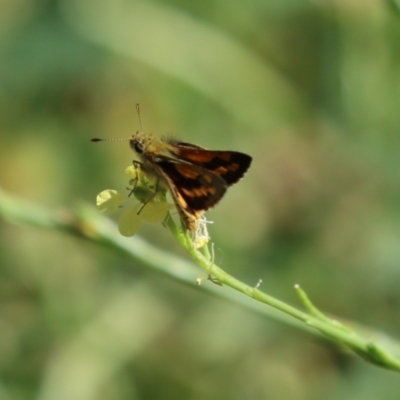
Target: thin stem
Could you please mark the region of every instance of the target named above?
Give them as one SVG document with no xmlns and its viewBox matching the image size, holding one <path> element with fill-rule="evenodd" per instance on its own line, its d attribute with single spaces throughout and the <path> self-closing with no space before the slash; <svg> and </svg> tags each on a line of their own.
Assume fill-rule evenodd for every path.
<svg viewBox="0 0 400 400">
<path fill-rule="evenodd" d="M 327 337 L 347 347 L 368 361 L 377 365 L 400 372 L 400 360 L 394 357 L 378 345 L 367 340 L 356 334 L 352 329 L 347 327 L 335 320 L 330 319 L 321 312 L 312 304 L 307 295 L 297 284 L 295 288 L 298 292 L 303 303 L 310 314 L 301 311 L 296 308 L 265 293 L 258 289 L 258 285 L 252 287 L 245 284 L 227 273 L 203 255 L 199 250 L 195 248 L 188 233 L 184 234 L 178 230 L 172 221 L 172 232 L 177 239 L 186 249 L 198 265 L 214 276 L 220 283 L 228 286 L 240 292 L 253 299 L 266 304 L 291 316 L 304 323 L 308 326 L 314 328 Z M 186 236 L 186 241 L 181 238 Z"/>
<path fill-rule="evenodd" d="M 367 361 L 388 369 L 400 371 L 400 361 L 376 343 L 364 338 L 352 329 L 337 322 L 326 316 L 313 305 L 304 291 L 297 287 L 297 291 L 308 313 L 302 311 L 259 290 L 258 285 L 252 287 L 240 281 L 227 273 L 215 264 L 207 252 L 203 253 L 194 247 L 190 235 L 177 226 L 172 218 L 168 218 L 165 223 L 179 243 L 186 249 L 196 263 L 214 277 L 225 287 L 210 285 L 201 285 L 202 289 L 239 304 L 253 311 L 264 314 L 274 319 L 325 337 L 347 347 Z M 25 201 L 8 195 L 0 189 L 0 215 L 8 221 L 28 226 L 63 231 L 109 247 L 139 260 L 144 264 L 174 279 L 196 287 L 196 280 L 197 270 L 185 261 L 166 252 L 156 248 L 137 236 L 133 239 L 125 238 L 118 234 L 115 226 L 90 207 L 80 207 L 74 212 L 65 209 L 52 211 L 41 208 Z M 385 334 L 385 339 L 397 353 L 400 347 L 396 341 L 389 342 Z M 358 327 L 358 331 L 374 333 L 374 337 L 378 337 L 379 333 L 369 329 Z M 227 286 L 246 296 L 238 296 L 232 291 L 228 291 Z M 266 308 L 263 304 L 271 306 Z"/>
</svg>

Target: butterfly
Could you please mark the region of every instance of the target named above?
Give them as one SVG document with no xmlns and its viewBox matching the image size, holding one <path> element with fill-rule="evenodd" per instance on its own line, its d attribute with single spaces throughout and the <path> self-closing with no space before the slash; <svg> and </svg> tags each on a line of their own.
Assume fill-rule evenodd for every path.
<svg viewBox="0 0 400 400">
<path fill-rule="evenodd" d="M 135 152 L 140 160 L 137 164 L 143 173 L 156 180 L 156 190 L 168 190 L 171 194 L 182 221 L 186 229 L 191 232 L 196 232 L 197 224 L 203 213 L 216 205 L 223 197 L 227 189 L 242 178 L 250 166 L 252 159 L 249 155 L 234 151 L 219 151 L 211 150 L 192 144 L 170 139 L 162 138 L 138 131 L 129 140 L 130 146 Z M 95 138 L 91 141 L 102 141 L 102 139 Z M 138 115 L 140 120 L 139 108 L 137 104 Z"/>
</svg>

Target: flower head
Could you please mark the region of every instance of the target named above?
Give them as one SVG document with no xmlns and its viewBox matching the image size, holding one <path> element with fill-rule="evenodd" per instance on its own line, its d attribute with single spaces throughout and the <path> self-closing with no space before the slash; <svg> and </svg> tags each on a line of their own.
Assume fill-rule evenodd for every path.
<svg viewBox="0 0 400 400">
<path fill-rule="evenodd" d="M 170 210 L 175 206 L 165 201 L 165 193 L 161 192 L 155 192 L 155 187 L 144 175 L 140 173 L 138 168 L 134 166 L 130 166 L 126 170 L 130 186 L 128 195 L 124 195 L 115 190 L 108 189 L 103 191 L 97 195 L 96 203 L 99 210 L 106 215 L 110 215 L 122 209 L 123 210 L 119 217 L 118 228 L 122 236 L 132 236 L 137 233 L 143 223 L 157 224 L 163 222 L 167 217 Z"/>
</svg>

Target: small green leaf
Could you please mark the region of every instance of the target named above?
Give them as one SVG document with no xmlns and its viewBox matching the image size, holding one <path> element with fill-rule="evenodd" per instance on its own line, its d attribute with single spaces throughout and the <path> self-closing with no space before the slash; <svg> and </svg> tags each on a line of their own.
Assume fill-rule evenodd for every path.
<svg viewBox="0 0 400 400">
<path fill-rule="evenodd" d="M 137 186 L 133 191 L 133 193 L 134 197 L 140 201 L 141 203 L 145 203 L 147 201 L 153 196 L 154 192 L 151 190 L 143 186 Z"/>
</svg>

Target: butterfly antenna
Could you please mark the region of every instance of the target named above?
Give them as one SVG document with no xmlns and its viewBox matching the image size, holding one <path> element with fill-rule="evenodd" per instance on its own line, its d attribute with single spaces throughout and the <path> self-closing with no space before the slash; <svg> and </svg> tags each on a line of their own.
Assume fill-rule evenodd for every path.
<svg viewBox="0 0 400 400">
<path fill-rule="evenodd" d="M 140 105 L 138 102 L 136 105 L 136 110 L 138 117 L 139 122 L 142 133 L 143 131 L 143 127 L 141 119 L 140 106 Z"/>
<path fill-rule="evenodd" d="M 104 138 L 106 139 L 100 138 L 92 138 L 91 141 L 94 142 L 113 141 L 124 141 L 131 140 L 131 138 Z M 136 105 L 136 110 L 138 117 L 139 122 L 142 133 L 143 131 L 143 127 L 141 119 L 140 108 L 140 106 L 138 102 Z"/>
<path fill-rule="evenodd" d="M 131 139 L 129 138 L 93 138 L 92 137 L 91 142 L 96 142 L 113 141 L 126 141 Z"/>
</svg>

